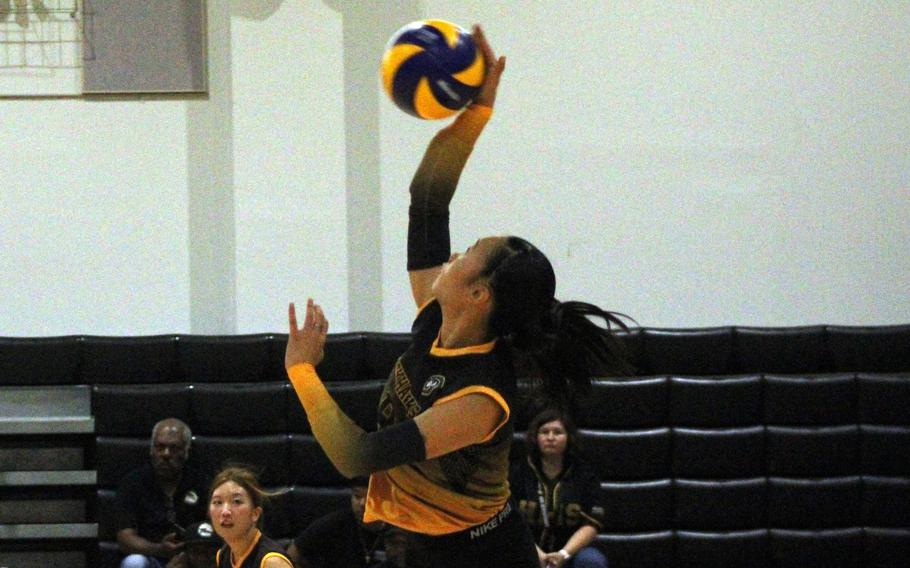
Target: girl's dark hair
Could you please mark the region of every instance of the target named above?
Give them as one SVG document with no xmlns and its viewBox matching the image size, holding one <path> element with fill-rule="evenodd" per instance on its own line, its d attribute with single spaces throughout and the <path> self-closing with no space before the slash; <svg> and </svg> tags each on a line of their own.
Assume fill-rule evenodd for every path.
<svg viewBox="0 0 910 568">
<path fill-rule="evenodd" d="M 543 425 L 556 420 L 561 422 L 567 432 L 567 441 L 566 454 L 572 458 L 578 458 L 580 454 L 580 447 L 576 425 L 570 413 L 563 409 L 551 406 L 546 408 L 531 419 L 525 434 L 527 448 L 529 457 L 536 463 L 540 463 L 541 456 L 537 438 L 538 432 Z"/>
<path fill-rule="evenodd" d="M 618 327 L 628 333 L 628 328 L 621 318 L 631 319 L 624 315 L 603 310 L 592 304 L 577 301 L 561 302 L 555 298 L 555 275 L 551 264 L 544 254 L 526 240 L 510 235 L 501 247 L 491 254 L 482 276 L 487 278 L 492 291 L 494 304 L 489 323 L 492 334 L 505 338 L 518 351 L 531 359 L 544 394 L 554 401 L 570 401 L 577 390 L 589 387 L 591 376 L 624 375 L 632 372 L 624 346 L 614 333 Z M 604 325 L 598 325 L 591 319 L 601 319 Z"/>
</svg>

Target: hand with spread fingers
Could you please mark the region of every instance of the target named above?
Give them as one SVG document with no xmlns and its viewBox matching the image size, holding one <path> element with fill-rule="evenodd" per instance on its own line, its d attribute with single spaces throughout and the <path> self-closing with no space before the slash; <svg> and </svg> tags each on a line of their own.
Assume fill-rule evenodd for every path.
<svg viewBox="0 0 910 568">
<path fill-rule="evenodd" d="M 505 69 L 506 61 L 505 56 L 496 57 L 494 52 L 487 41 L 483 31 L 480 25 L 474 25 L 472 31 L 472 35 L 483 56 L 486 67 L 486 74 L 483 83 L 479 92 L 472 102 L 474 103 L 492 108 L 494 105 L 497 91 L 501 76 Z"/>
<path fill-rule="evenodd" d="M 329 326 L 328 322 L 320 306 L 314 303 L 312 299 L 307 300 L 306 313 L 302 328 L 298 328 L 295 305 L 290 302 L 288 311 L 289 327 L 289 334 L 285 357 L 285 368 L 289 369 L 296 364 L 309 363 L 316 367 L 322 360 L 324 355 L 324 347 Z"/>
</svg>

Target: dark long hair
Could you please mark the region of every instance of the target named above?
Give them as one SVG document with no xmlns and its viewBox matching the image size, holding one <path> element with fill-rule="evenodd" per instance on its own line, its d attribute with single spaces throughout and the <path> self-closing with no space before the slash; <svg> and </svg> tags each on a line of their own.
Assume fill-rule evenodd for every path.
<svg viewBox="0 0 910 568">
<path fill-rule="evenodd" d="M 487 277 L 492 292 L 494 305 L 489 322 L 490 330 L 494 335 L 505 338 L 520 355 L 530 359 L 538 385 L 544 395 L 555 401 L 570 402 L 576 393 L 589 387 L 591 376 L 623 375 L 632 373 L 624 345 L 614 333 L 618 329 L 629 332 L 622 318 L 631 319 L 621 314 L 604 310 L 592 304 L 575 301 L 561 302 L 555 298 L 555 275 L 551 264 L 544 254 L 526 240 L 510 235 L 501 246 L 491 255 L 481 276 Z M 595 324 L 596 319 L 602 320 L 603 326 Z"/>
</svg>

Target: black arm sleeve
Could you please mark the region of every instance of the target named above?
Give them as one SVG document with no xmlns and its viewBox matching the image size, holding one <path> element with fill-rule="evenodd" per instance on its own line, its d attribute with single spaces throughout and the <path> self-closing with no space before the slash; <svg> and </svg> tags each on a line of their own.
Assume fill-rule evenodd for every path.
<svg viewBox="0 0 910 568">
<path fill-rule="evenodd" d="M 492 112 L 492 108 L 473 105 L 458 116 L 453 123 L 436 134 L 429 144 L 410 185 L 410 195 L 407 266 L 409 271 L 439 266 L 448 260 L 450 254 L 449 220 L 448 208 L 462 172 L 476 141 Z"/>
<path fill-rule="evenodd" d="M 407 269 L 411 271 L 434 267 L 442 264 L 448 260 L 451 254 L 451 250 L 449 230 L 449 212 L 431 214 L 412 205 L 409 209 L 408 250 Z"/>
</svg>

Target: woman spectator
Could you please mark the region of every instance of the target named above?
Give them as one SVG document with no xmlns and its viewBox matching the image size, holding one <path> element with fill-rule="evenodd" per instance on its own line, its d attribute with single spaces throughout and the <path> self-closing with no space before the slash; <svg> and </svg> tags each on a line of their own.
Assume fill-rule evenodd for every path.
<svg viewBox="0 0 910 568">
<path fill-rule="evenodd" d="M 603 553 L 591 545 L 602 526 L 603 509 L 597 503 L 598 480 L 592 469 L 579 455 L 576 429 L 569 414 L 555 408 L 548 408 L 536 415 L 530 422 L 526 436 L 528 451 L 527 459 L 514 463 L 510 475 L 510 484 L 515 499 L 534 533 L 541 567 L 607 568 L 607 560 Z"/>
</svg>

